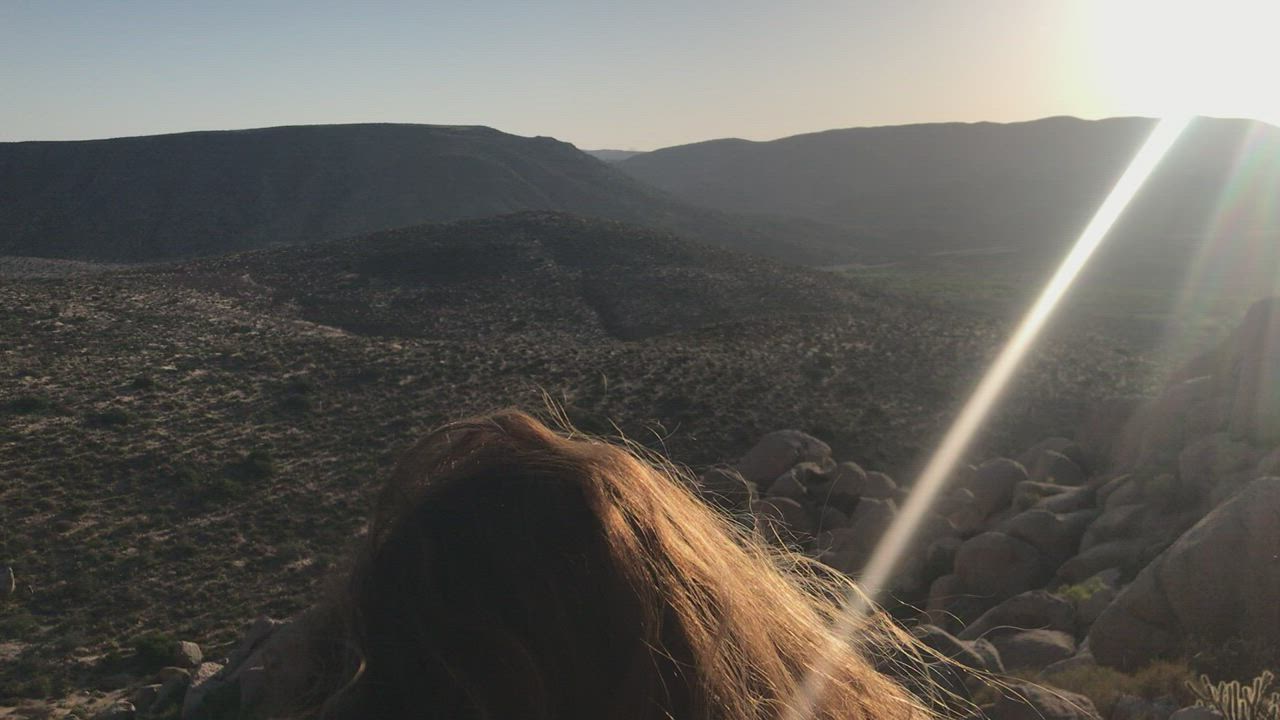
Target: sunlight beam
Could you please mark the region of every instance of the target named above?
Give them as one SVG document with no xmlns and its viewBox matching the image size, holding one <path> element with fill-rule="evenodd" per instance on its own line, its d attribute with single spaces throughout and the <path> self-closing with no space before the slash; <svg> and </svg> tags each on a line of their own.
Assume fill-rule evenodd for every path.
<svg viewBox="0 0 1280 720">
<path fill-rule="evenodd" d="M 866 594 L 856 593 L 848 598 L 831 636 L 831 645 L 811 667 L 795 702 L 789 703 L 782 716 L 784 720 L 803 720 L 812 716 L 832 670 L 830 663 L 839 654 L 834 652 L 858 626 L 878 598 L 946 480 L 970 446 L 976 434 L 997 403 L 1054 310 L 1129 203 L 1190 122 L 1190 116 L 1162 118 L 1097 211 L 958 416 L 911 489 L 902 511 L 878 544 L 859 581 Z"/>
</svg>

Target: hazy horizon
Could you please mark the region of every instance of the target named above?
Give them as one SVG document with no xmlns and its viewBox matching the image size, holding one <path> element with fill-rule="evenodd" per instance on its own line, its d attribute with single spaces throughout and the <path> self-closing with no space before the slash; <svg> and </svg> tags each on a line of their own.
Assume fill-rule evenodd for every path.
<svg viewBox="0 0 1280 720">
<path fill-rule="evenodd" d="M 69 140 L 289 125 L 385 122 L 491 126 L 517 135 L 557 137 L 585 149 L 645 150 L 722 137 L 764 140 L 833 128 L 939 122 L 1017 122 L 1062 115 L 1093 119 L 1117 116 L 1156 116 L 1176 110 L 1274 121 L 1280 114 L 1261 83 L 1275 56 L 1262 34 L 1272 11 L 1238 0 L 1205 18 L 1201 2 L 1166 8 L 1152 1 L 1063 3 L 1002 0 L 973 4 L 928 0 L 885 6 L 866 0 L 787 7 L 762 2 L 705 3 L 691 9 L 671 2 L 642 7 L 560 1 L 535 8 L 505 1 L 481 9 L 433 8 L 389 1 L 358 8 L 286 2 L 263 8 L 247 3 L 172 6 L 152 1 L 125 5 L 23 3 L 0 5 L 0 89 L 8 101 L 0 111 L 0 141 Z"/>
</svg>

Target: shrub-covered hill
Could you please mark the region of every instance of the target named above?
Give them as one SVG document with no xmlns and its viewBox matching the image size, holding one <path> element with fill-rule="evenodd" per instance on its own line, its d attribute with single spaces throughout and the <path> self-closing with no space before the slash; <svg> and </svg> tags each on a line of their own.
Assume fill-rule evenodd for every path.
<svg viewBox="0 0 1280 720">
<path fill-rule="evenodd" d="M 369 492 L 400 448 L 441 420 L 509 405 L 537 408 L 548 393 L 585 429 L 610 433 L 612 422 L 631 437 L 695 466 L 732 458 L 767 430 L 793 426 L 831 439 L 839 452 L 891 470 L 907 468 L 929 443 L 1007 330 L 989 320 L 879 295 L 838 276 L 794 269 L 632 227 L 556 214 L 524 214 L 171 265 L 55 277 L 14 274 L 0 286 L 0 564 L 14 567 L 19 596 L 0 609 L 0 696 L 52 694 L 118 672 L 135 636 L 157 627 L 217 647 L 258 612 L 286 615 L 301 607 L 360 526 Z M 1142 364 L 1085 336 L 1048 342 L 979 451 L 1017 446 L 1067 427 L 1088 399 L 1124 392 L 1147 372 Z"/>
<path fill-rule="evenodd" d="M 338 238 L 420 223 L 476 218 L 526 210 L 560 210 L 666 228 L 703 240 L 799 262 L 833 262 L 853 255 L 850 231 L 828 228 L 817 222 L 743 217 L 683 204 L 567 144 L 548 137 L 519 137 L 486 127 L 395 124 L 356 124 L 282 127 L 66 142 L 0 143 L 0 254 L 121 262 L 142 262 L 226 253 L 271 245 Z"/>
</svg>

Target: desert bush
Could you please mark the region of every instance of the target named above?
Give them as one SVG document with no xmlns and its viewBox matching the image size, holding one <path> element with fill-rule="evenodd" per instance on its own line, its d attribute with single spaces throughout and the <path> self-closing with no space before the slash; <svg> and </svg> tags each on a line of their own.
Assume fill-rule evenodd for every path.
<svg viewBox="0 0 1280 720">
<path fill-rule="evenodd" d="M 146 375 L 139 375 L 129 384 L 133 389 L 140 390 L 150 390 L 155 388 L 157 384 L 153 377 Z"/>
<path fill-rule="evenodd" d="M 1234 680 L 1248 683 L 1265 671 L 1280 668 L 1280 649 L 1265 641 L 1255 638 L 1237 638 L 1225 640 L 1217 639 L 1192 638 L 1187 644 L 1186 651 L 1193 672 L 1198 675 L 1205 675 L 1227 681 Z"/>
<path fill-rule="evenodd" d="M 1089 697 L 1104 717 L 1109 717 L 1117 699 L 1122 695 L 1131 695 L 1150 700 L 1163 696 L 1172 696 L 1182 704 L 1189 704 L 1194 698 L 1188 684 L 1194 675 L 1184 661 L 1157 661 L 1133 673 L 1128 673 L 1102 666 L 1083 666 L 1054 675 L 1049 682 L 1055 687 Z"/>
<path fill-rule="evenodd" d="M 175 648 L 178 642 L 176 638 L 165 633 L 152 631 L 136 637 L 132 642 L 136 660 L 144 672 L 154 672 L 172 663 Z"/>
<path fill-rule="evenodd" d="M 1096 576 L 1088 579 L 1083 582 L 1061 588 L 1057 593 L 1073 603 L 1077 604 L 1085 601 L 1098 592 L 1106 588 L 1106 583 Z"/>
<path fill-rule="evenodd" d="M 41 395 L 27 394 L 21 394 L 10 400 L 6 405 L 6 409 L 13 414 L 37 414 L 47 412 L 52 409 L 53 405 L 52 401 L 48 398 Z"/>
<path fill-rule="evenodd" d="M 1217 710 L 1227 720 L 1280 720 L 1280 693 L 1272 690 L 1276 678 L 1272 672 L 1264 671 L 1247 684 L 1235 680 L 1213 683 L 1207 675 L 1201 675 L 1197 680 L 1188 682 L 1188 687 L 1195 696 L 1197 705 Z"/>
<path fill-rule="evenodd" d="M 95 427 L 109 428 L 110 427 L 117 427 L 129 424 L 134 420 L 133 414 L 122 408 L 111 408 L 103 411 L 89 414 L 85 419 L 86 424 Z"/>
<path fill-rule="evenodd" d="M 238 461 L 231 464 L 228 468 L 229 473 L 233 478 L 249 480 L 261 480 L 266 479 L 274 475 L 276 471 L 274 459 L 268 450 L 259 448 L 248 452 Z"/>
</svg>

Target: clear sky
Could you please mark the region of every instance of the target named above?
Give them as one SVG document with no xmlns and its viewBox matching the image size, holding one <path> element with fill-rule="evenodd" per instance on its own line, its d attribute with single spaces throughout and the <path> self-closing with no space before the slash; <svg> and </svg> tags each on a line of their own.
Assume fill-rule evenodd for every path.
<svg viewBox="0 0 1280 720">
<path fill-rule="evenodd" d="M 1196 113 L 1280 118 L 1280 93 L 1275 92 L 1275 0 L 846 0 L 842 2 L 758 0 L 470 2 L 183 1 L 81 2 L 0 0 L 0 141 L 91 138 L 274 125 L 382 121 L 488 125 L 520 135 L 551 135 L 585 148 L 645 149 L 726 136 L 765 139 L 837 127 L 937 121 L 1010 121 L 1065 114 L 1086 117 L 1170 112 L 1170 103 L 1191 103 Z"/>
</svg>

